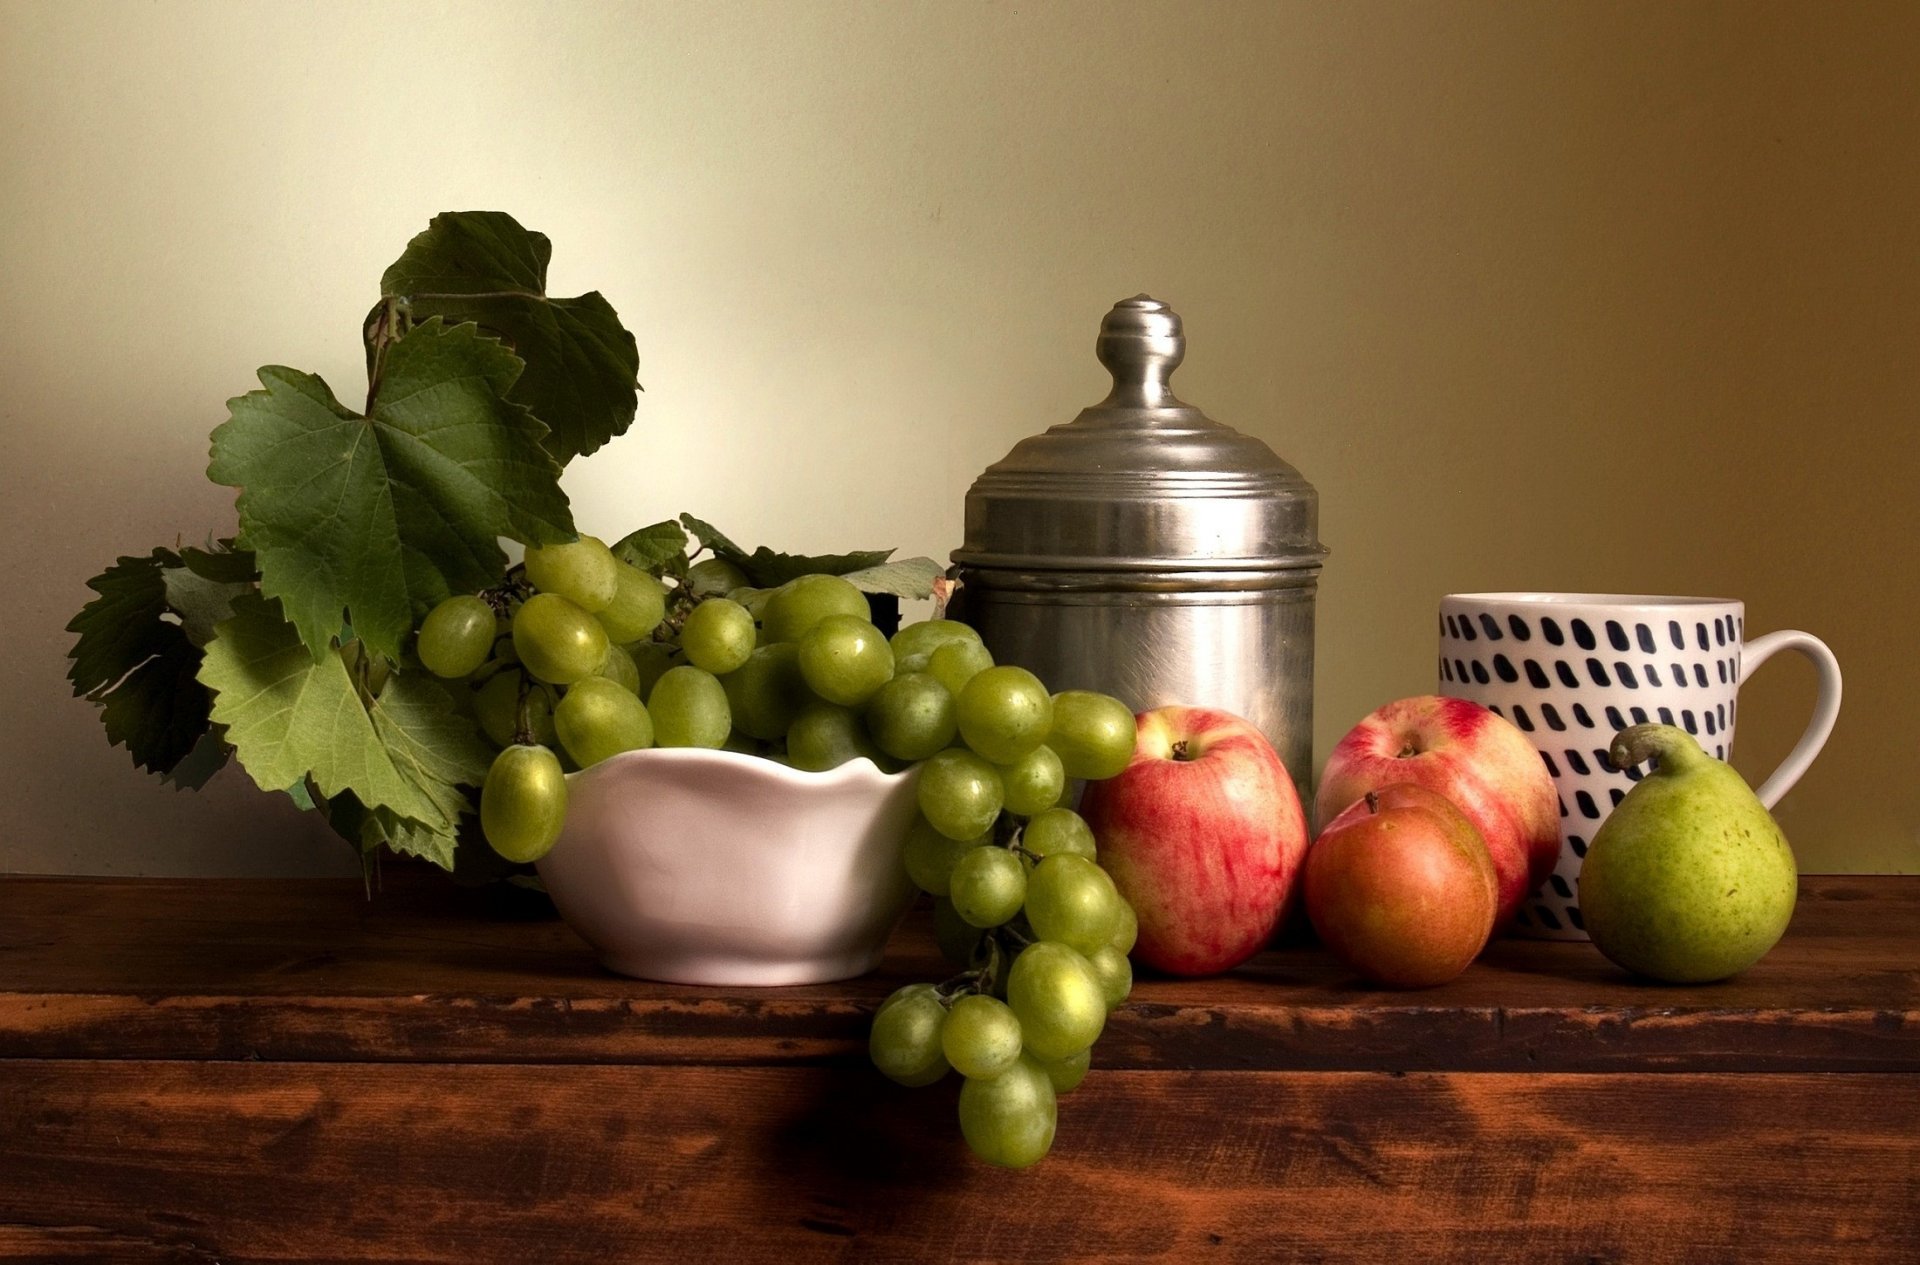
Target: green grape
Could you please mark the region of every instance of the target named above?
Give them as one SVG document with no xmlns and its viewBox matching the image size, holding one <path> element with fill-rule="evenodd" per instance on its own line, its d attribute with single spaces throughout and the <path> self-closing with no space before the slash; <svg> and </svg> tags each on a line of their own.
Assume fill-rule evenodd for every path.
<svg viewBox="0 0 1920 1265">
<path fill-rule="evenodd" d="M 953 868 L 968 850 L 992 843 L 991 831 L 967 840 L 954 840 L 940 833 L 921 814 L 916 814 L 904 841 L 902 851 L 905 867 L 917 886 L 936 897 L 944 897 L 948 894 Z"/>
<path fill-rule="evenodd" d="M 1100 984 L 1109 1010 L 1116 1008 L 1126 1001 L 1131 991 L 1133 977 L 1130 962 L 1126 954 L 1108 945 L 1100 948 L 1087 957 L 1088 963 Z"/>
<path fill-rule="evenodd" d="M 1091 1047 L 1103 1029 L 1107 1013 L 1104 990 L 1085 957 L 1067 945 L 1043 939 L 1021 950 L 1008 975 L 1007 1000 L 1021 1022 L 1025 1047 L 1044 1058 L 1063 1059 Z"/>
<path fill-rule="evenodd" d="M 824 703 L 816 703 L 801 712 L 787 731 L 786 742 L 789 760 L 793 767 L 812 772 L 824 772 L 863 756 L 878 765 L 886 758 L 871 742 L 857 714 L 850 709 Z"/>
<path fill-rule="evenodd" d="M 492 849 L 507 860 L 522 863 L 537 861 L 552 848 L 564 824 L 567 800 L 566 780 L 557 756 L 544 745 L 511 745 L 499 753 L 487 773 L 481 792 L 480 816 L 483 832 Z"/>
<path fill-rule="evenodd" d="M 618 561 L 603 542 L 594 537 L 582 535 L 575 541 L 543 546 L 529 546 L 524 554 L 527 580 L 540 592 L 562 596 L 589 613 L 603 611 L 614 601 L 618 587 Z"/>
<path fill-rule="evenodd" d="M 986 934 L 985 930 L 973 926 L 960 917 L 950 901 L 936 896 L 933 912 L 933 920 L 936 943 L 945 959 L 956 967 L 968 967 L 972 965 L 974 955 Z"/>
<path fill-rule="evenodd" d="M 724 598 L 707 598 L 694 607 L 683 624 L 680 637 L 681 646 L 690 663 L 716 675 L 733 672 L 744 664 L 755 647 L 756 632 L 754 619 L 744 606 Z"/>
<path fill-rule="evenodd" d="M 453 596 L 437 604 L 421 624 L 415 649 L 423 666 L 437 676 L 450 679 L 466 677 L 487 662 L 495 635 L 495 615 L 490 605 L 479 596 Z"/>
<path fill-rule="evenodd" d="M 748 586 L 751 580 L 737 565 L 717 557 L 710 557 L 694 564 L 688 568 L 685 584 L 689 593 L 695 596 L 726 595 L 736 589 Z"/>
<path fill-rule="evenodd" d="M 1061 941 L 1086 956 L 1107 945 L 1115 929 L 1121 902 L 1112 882 L 1096 863 L 1077 855 L 1063 854 L 1046 857 L 1034 868 L 1027 885 L 1025 908 L 1028 921 L 1041 941 Z"/>
<path fill-rule="evenodd" d="M 1041 744 L 1014 763 L 999 770 L 1005 791 L 1005 810 L 1019 816 L 1032 816 L 1052 808 L 1059 798 L 1066 781 L 1060 758 L 1047 744 Z"/>
<path fill-rule="evenodd" d="M 979 673 L 993 666 L 992 656 L 983 645 L 975 642 L 955 641 L 938 646 L 928 658 L 925 670 L 935 677 L 956 699 L 968 683 Z"/>
<path fill-rule="evenodd" d="M 1021 1054 L 1022 1044 L 1020 1023 L 1005 1003 L 989 996 L 970 994 L 958 998 L 951 1006 L 942 1034 L 942 1049 L 949 1065 L 965 1077 L 980 1078 L 996 1076 L 1011 1067 Z"/>
<path fill-rule="evenodd" d="M 953 839 L 972 839 L 994 826 L 1005 798 L 997 771 L 986 761 L 971 752 L 952 748 L 936 753 L 921 765 L 915 794 L 923 815 L 939 832 Z"/>
<path fill-rule="evenodd" d="M 988 668 L 973 676 L 957 696 L 957 717 L 961 736 L 972 750 L 997 764 L 1007 765 L 1015 762 L 1046 740 L 1052 721 L 1052 699 L 1036 676 L 1026 669 L 1011 665 Z"/>
<path fill-rule="evenodd" d="M 1137 738 L 1135 717 L 1123 702 L 1110 696 L 1088 691 L 1066 691 L 1053 695 L 1053 723 L 1047 741 L 1059 754 L 1069 779 L 1101 780 L 1117 776 L 1131 762 Z"/>
<path fill-rule="evenodd" d="M 649 637 L 664 619 L 667 589 L 656 577 L 625 562 L 616 560 L 616 590 L 612 602 L 596 614 L 611 640 L 618 644 L 631 645 Z"/>
<path fill-rule="evenodd" d="M 521 684 L 526 679 L 521 670 L 510 668 L 498 672 L 474 691 L 471 702 L 474 715 L 484 733 L 495 746 L 505 748 L 514 743 L 518 726 Z M 537 744 L 550 745 L 557 739 L 552 717 L 552 699 L 547 689 L 533 684 L 527 696 L 529 735 Z"/>
<path fill-rule="evenodd" d="M 626 648 L 636 668 L 638 687 L 635 692 L 643 700 L 648 698 L 655 683 L 670 667 L 674 666 L 672 648 L 663 642 L 642 641 Z"/>
<path fill-rule="evenodd" d="M 565 686 L 595 673 L 605 657 L 609 641 L 603 626 L 591 615 L 565 597 L 549 593 L 539 593 L 527 599 L 513 616 L 513 641 L 521 663 L 537 680 Z"/>
<path fill-rule="evenodd" d="M 912 1088 L 931 1084 L 945 1075 L 949 1067 L 942 1048 L 942 1033 L 948 1014 L 933 984 L 914 984 L 895 991 L 877 1011 L 870 1031 L 869 1052 L 874 1065 L 887 1077 Z"/>
<path fill-rule="evenodd" d="M 960 1093 L 958 1110 L 962 1133 L 975 1155 L 992 1164 L 1015 1169 L 1027 1168 L 1044 1157 L 1051 1147 L 1057 1124 L 1057 1097 L 1047 1073 L 1033 1059 L 1023 1057 L 998 1076 L 967 1080 Z"/>
<path fill-rule="evenodd" d="M 637 698 L 640 691 L 640 673 L 633 657 L 624 647 L 611 643 L 594 677 L 611 680 Z"/>
<path fill-rule="evenodd" d="M 890 645 L 896 661 L 897 671 L 924 670 L 926 661 L 939 646 L 951 641 L 969 641 L 979 645 L 981 639 L 977 631 L 963 623 L 951 620 L 935 619 L 902 626 L 892 637 Z M 906 659 L 917 659 L 918 663 L 910 670 L 900 665 Z"/>
<path fill-rule="evenodd" d="M 744 733 L 763 741 L 783 739 L 798 716 L 813 701 L 799 670 L 799 648 L 789 642 L 756 648 L 739 668 L 723 677 L 722 683 L 732 711 L 734 724 Z"/>
<path fill-rule="evenodd" d="M 982 846 L 968 851 L 954 864 L 949 883 L 949 897 L 960 916 L 970 924 L 983 928 L 998 927 L 1011 919 L 1019 912 L 1026 895 L 1027 879 L 1024 863 L 1008 849 Z"/>
<path fill-rule="evenodd" d="M 855 708 L 868 701 L 893 675 L 893 658 L 884 638 L 870 621 L 860 616 L 834 614 L 821 619 L 799 640 L 801 673 L 810 689 L 824 701 Z"/>
<path fill-rule="evenodd" d="M 799 640 L 819 622 L 831 615 L 840 614 L 870 619 L 871 611 L 864 594 L 849 581 L 836 576 L 814 574 L 798 577 L 775 590 L 767 601 L 762 618 L 765 641 L 769 643 Z"/>
<path fill-rule="evenodd" d="M 553 720 L 562 746 L 580 768 L 588 768 L 614 754 L 653 746 L 653 726 L 648 711 L 636 696 L 618 684 L 604 677 L 590 677 L 570 687 L 553 712 Z"/>
<path fill-rule="evenodd" d="M 1137 915 L 1129 902 L 1122 898 L 1118 901 L 1118 915 L 1113 932 L 1108 941 L 1108 945 L 1123 955 L 1130 953 L 1137 940 L 1138 930 Z"/>
<path fill-rule="evenodd" d="M 647 707 L 653 721 L 655 742 L 662 747 L 696 747 L 717 749 L 725 744 L 733 727 L 726 692 L 713 675 L 695 667 L 683 665 L 669 669 L 656 682 L 648 700 Z"/>
<path fill-rule="evenodd" d="M 865 709 L 866 724 L 877 746 L 896 758 L 910 763 L 925 759 L 951 744 L 957 732 L 954 699 L 930 674 L 916 672 L 894 677 L 879 688 Z"/>
<path fill-rule="evenodd" d="M 1091 1066 L 1091 1048 L 1061 1060 L 1052 1060 L 1029 1054 L 1028 1057 L 1046 1073 L 1057 1094 L 1064 1094 L 1076 1088 L 1084 1079 Z"/>
<path fill-rule="evenodd" d="M 1026 850 L 1042 857 L 1060 854 L 1080 855 L 1091 861 L 1096 859 L 1095 837 L 1084 819 L 1071 809 L 1055 807 L 1043 811 L 1033 816 L 1022 829 L 1021 844 Z"/>
</svg>

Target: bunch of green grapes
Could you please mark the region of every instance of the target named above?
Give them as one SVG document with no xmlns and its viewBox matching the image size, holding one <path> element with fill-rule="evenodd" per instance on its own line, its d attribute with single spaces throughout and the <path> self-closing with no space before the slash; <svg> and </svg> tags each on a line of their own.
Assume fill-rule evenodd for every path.
<svg viewBox="0 0 1920 1265">
<path fill-rule="evenodd" d="M 601 540 L 584 536 L 573 542 L 531 549 L 503 584 L 482 594 L 455 596 L 436 605 L 419 627 L 415 649 L 421 664 L 436 675 L 469 683 L 469 703 L 480 728 L 499 750 L 481 789 L 480 814 L 484 835 L 500 856 L 519 862 L 535 861 L 551 848 L 565 820 L 567 767 L 584 768 L 620 752 L 652 746 L 658 739 L 653 718 L 641 698 L 643 679 L 637 652 L 651 643 L 666 617 L 671 592 L 658 578 L 616 558 Z"/>
<path fill-rule="evenodd" d="M 1128 954 L 1137 934 L 1137 918 L 1098 861 L 1096 842 L 1087 822 L 1065 805 L 1072 781 L 1109 779 L 1127 766 L 1135 745 L 1135 720 L 1124 703 L 1082 690 L 1051 695 L 1032 673 L 1014 666 L 993 666 L 978 642 L 956 636 L 932 651 L 928 667 L 952 697 L 959 745 L 942 748 L 925 761 L 917 787 L 920 812 L 904 843 L 904 861 L 915 883 L 935 898 L 935 925 L 942 952 L 967 970 L 943 984 L 911 984 L 890 995 L 875 1016 L 870 1035 L 870 1058 L 885 1075 L 907 1086 L 931 1085 L 952 1069 L 966 1078 L 958 1099 L 961 1130 L 972 1151 L 991 1163 L 1020 1169 L 1038 1161 L 1050 1150 L 1057 1123 L 1057 1097 L 1081 1083 L 1109 1012 L 1126 1000 L 1133 984 Z"/>
</svg>

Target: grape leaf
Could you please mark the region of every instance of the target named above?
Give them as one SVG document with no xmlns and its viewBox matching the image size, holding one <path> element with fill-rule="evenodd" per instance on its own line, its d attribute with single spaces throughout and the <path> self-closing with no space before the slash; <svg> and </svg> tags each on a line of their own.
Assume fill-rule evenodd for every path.
<svg viewBox="0 0 1920 1265">
<path fill-rule="evenodd" d="M 229 401 L 230 419 L 214 431 L 209 478 L 239 489 L 240 540 L 257 557 L 263 594 L 278 598 L 315 664 L 324 662 L 349 610 L 353 628 L 370 648 L 396 661 L 416 614 L 452 593 L 475 592 L 498 581 L 505 564 L 498 537 L 541 545 L 576 537 L 557 465 L 540 445 L 543 427 L 525 408 L 501 398 L 520 368 L 516 357 L 470 325 L 448 326 L 431 319 L 386 348 L 367 417 L 351 412 L 315 376 L 273 365 L 258 371 L 264 389 Z"/>
<path fill-rule="evenodd" d="M 569 299 L 549 298 L 545 289 L 552 244 L 544 234 L 529 231 L 502 212 L 447 212 L 436 216 L 381 278 L 382 303 L 370 318 L 369 328 L 378 328 L 384 305 L 396 302 L 415 320 L 441 316 L 450 323 L 471 321 L 503 340 L 527 365 L 507 398 L 530 409 L 550 430 L 543 443 L 559 464 L 592 452 L 628 429 L 636 413 L 639 357 L 634 337 L 621 325 L 617 313 L 597 291 Z M 370 370 L 378 348 L 369 345 Z"/>
<path fill-rule="evenodd" d="M 108 570 L 86 582 L 96 594 L 65 627 L 79 637 L 69 654 L 71 662 L 68 675 L 76 697 L 93 696 L 122 680 L 131 671 L 172 644 L 162 619 L 167 607 L 163 569 L 181 564 L 178 555 L 160 548 L 145 557 L 120 557 Z"/>
<path fill-rule="evenodd" d="M 356 846 L 364 855 L 384 846 L 399 854 L 421 857 L 449 871 L 453 868 L 457 836 L 454 830 L 403 817 L 384 807 L 368 809 L 350 792 L 329 800 L 327 810 L 328 823 L 340 836 Z"/>
<path fill-rule="evenodd" d="M 187 566 L 166 568 L 162 573 L 166 604 L 178 617 L 187 640 L 196 647 L 203 646 L 212 639 L 214 627 L 232 616 L 232 600 L 253 588 L 250 575 L 244 583 L 209 579 Z"/>
<path fill-rule="evenodd" d="M 878 567 L 890 558 L 894 550 L 864 551 L 840 555 L 791 555 L 777 552 L 761 546 L 748 556 L 726 556 L 746 573 L 755 586 L 766 588 L 775 587 L 801 575 L 814 574 L 845 575 Z"/>
<path fill-rule="evenodd" d="M 181 549 L 178 554 L 184 567 L 200 578 L 221 583 L 238 584 L 257 580 L 258 576 L 255 557 L 250 551 L 235 549 L 231 538 L 211 542 L 210 548 L 204 550 L 190 546 Z"/>
<path fill-rule="evenodd" d="M 102 705 L 102 717 L 111 745 L 125 745 L 137 766 L 155 773 L 168 773 L 194 750 L 208 726 L 209 698 L 195 679 L 200 653 L 168 602 L 168 579 L 180 565 L 180 556 L 160 548 L 144 558 L 124 557 L 87 584 L 98 594 L 66 626 L 79 636 L 70 653 L 69 677 L 76 693 Z"/>
<path fill-rule="evenodd" d="M 636 530 L 612 546 L 612 552 L 619 558 L 640 569 L 649 571 L 685 554 L 688 533 L 678 522 L 667 520 Z"/>
<path fill-rule="evenodd" d="M 178 789 L 195 790 L 201 789 L 228 763 L 230 752 L 222 729 L 214 725 L 201 735 L 191 750 L 163 775 L 163 780 Z"/>
<path fill-rule="evenodd" d="M 434 798 L 410 777 L 418 762 L 410 758 L 407 771 L 400 767 L 361 700 L 338 648 L 330 648 L 316 662 L 293 626 L 282 619 L 267 600 L 250 594 L 235 601 L 235 617 L 221 625 L 206 649 L 198 680 L 214 692 L 212 719 L 224 726 L 239 762 L 262 790 L 281 791 L 310 777 L 325 797 L 349 790 L 368 807 L 388 807 L 407 817 L 449 826 Z"/>
<path fill-rule="evenodd" d="M 702 546 L 712 550 L 716 555 L 731 561 L 743 560 L 747 556 L 743 550 L 712 525 L 690 514 L 684 513 L 680 517 L 680 521 Z"/>
<path fill-rule="evenodd" d="M 458 786 L 479 786 L 484 779 L 494 757 L 471 718 L 456 707 L 443 684 L 425 674 L 394 673 L 369 709 L 375 730 L 396 765 L 431 802 L 449 825 L 471 806 Z M 451 840 L 445 846 L 451 856 Z"/>
<path fill-rule="evenodd" d="M 905 599 L 925 599 L 933 596 L 935 581 L 945 575 L 944 568 L 930 558 L 917 557 L 897 560 L 845 573 L 843 577 L 864 592 L 886 594 Z"/>
</svg>

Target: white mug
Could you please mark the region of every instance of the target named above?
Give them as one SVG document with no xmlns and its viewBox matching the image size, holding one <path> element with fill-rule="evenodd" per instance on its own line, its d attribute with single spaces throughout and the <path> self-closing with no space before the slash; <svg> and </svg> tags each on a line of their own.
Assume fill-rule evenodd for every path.
<svg viewBox="0 0 1920 1265">
<path fill-rule="evenodd" d="M 1808 656 L 1820 674 L 1815 711 L 1796 747 L 1756 792 L 1769 810 L 1799 780 L 1822 748 L 1837 718 L 1843 688 L 1839 666 L 1828 646 L 1805 631 L 1780 631 L 1745 642 L 1743 602 L 1709 598 L 1515 592 L 1448 595 L 1440 606 L 1440 693 L 1480 703 L 1516 724 L 1540 751 L 1560 794 L 1562 848 L 1555 871 L 1523 907 L 1514 930 L 1536 938 L 1585 940 L 1577 893 L 1581 861 L 1601 821 L 1642 775 L 1639 770 L 1613 771 L 1606 755 L 1614 734 L 1630 725 L 1653 722 L 1678 726 L 1695 735 L 1705 750 L 1723 761 L 1732 747 L 1738 689 L 1755 668 L 1783 648 Z"/>
</svg>

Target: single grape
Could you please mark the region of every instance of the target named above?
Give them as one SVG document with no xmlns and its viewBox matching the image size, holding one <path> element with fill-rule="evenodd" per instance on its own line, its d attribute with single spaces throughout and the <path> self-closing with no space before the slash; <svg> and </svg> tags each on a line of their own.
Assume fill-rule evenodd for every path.
<svg viewBox="0 0 1920 1265">
<path fill-rule="evenodd" d="M 1098 949 L 1088 957 L 1088 963 L 1100 985 L 1109 1010 L 1116 1008 L 1126 1001 L 1131 991 L 1133 977 L 1130 962 L 1126 954 L 1108 945 Z"/>
<path fill-rule="evenodd" d="M 755 647 L 756 630 L 754 619 L 744 606 L 724 598 L 707 598 L 693 608 L 682 627 L 680 641 L 689 663 L 717 675 L 729 673 L 743 666 Z"/>
<path fill-rule="evenodd" d="M 1076 1088 L 1084 1079 L 1091 1066 L 1091 1048 L 1061 1060 L 1045 1059 L 1035 1055 L 1028 1055 L 1047 1075 L 1057 1094 L 1064 1094 Z"/>
<path fill-rule="evenodd" d="M 962 919 L 949 900 L 936 896 L 933 909 L 933 922 L 936 942 L 944 958 L 955 967 L 968 967 L 972 965 L 974 954 L 987 933 Z"/>
<path fill-rule="evenodd" d="M 887 1077 L 910 1087 L 929 1085 L 944 1076 L 949 1067 L 942 1048 L 942 1033 L 948 1013 L 932 984 L 913 984 L 898 990 L 887 999 L 876 1013 L 870 1032 L 869 1051 L 874 1065 Z"/>
<path fill-rule="evenodd" d="M 891 638 L 890 645 L 897 664 L 903 659 L 920 657 L 921 667 L 915 670 L 924 670 L 925 658 L 929 658 L 934 650 L 950 641 L 970 641 L 978 645 L 981 640 L 976 630 L 961 622 L 943 619 L 933 619 L 903 626 Z"/>
<path fill-rule="evenodd" d="M 816 574 L 798 577 L 775 590 L 767 601 L 762 618 L 765 643 L 798 641 L 820 621 L 831 615 L 840 614 L 869 619 L 871 612 L 864 594 L 850 582 L 840 577 Z"/>
<path fill-rule="evenodd" d="M 474 715 L 483 732 L 496 747 L 509 747 L 515 742 L 518 725 L 521 687 L 526 678 L 520 670 L 509 668 L 496 673 L 473 692 L 471 703 Z M 529 689 L 526 702 L 530 736 L 536 744 L 551 745 L 557 738 L 552 716 L 552 700 L 547 689 L 534 683 Z"/>
<path fill-rule="evenodd" d="M 710 557 L 694 564 L 687 570 L 686 587 L 693 596 L 726 595 L 736 589 L 750 585 L 750 579 L 737 565 L 717 557 Z"/>
<path fill-rule="evenodd" d="M 886 642 L 875 626 L 864 617 L 838 614 L 821 618 L 799 641 L 801 674 L 812 691 L 826 701 L 849 707 L 864 705 L 891 677 L 894 663 Z"/>
<path fill-rule="evenodd" d="M 453 679 L 470 675 L 487 661 L 495 636 L 495 615 L 490 605 L 479 596 L 463 595 L 448 598 L 436 605 L 421 624 L 415 649 L 422 664 L 436 676 Z"/>
<path fill-rule="evenodd" d="M 618 644 L 631 645 L 649 637 L 664 619 L 667 591 L 663 583 L 651 574 L 616 559 L 616 590 L 612 602 L 596 614 L 611 640 Z"/>
<path fill-rule="evenodd" d="M 587 768 L 613 755 L 652 746 L 654 735 L 649 712 L 635 695 L 605 677 L 590 677 L 570 687 L 552 714 L 561 745 L 580 768 Z"/>
<path fill-rule="evenodd" d="M 653 722 L 655 742 L 662 747 L 684 747 L 721 748 L 732 730 L 732 720 L 725 690 L 714 676 L 696 667 L 684 665 L 668 669 L 655 684 L 647 704 Z"/>
<path fill-rule="evenodd" d="M 1137 915 L 1129 902 L 1122 898 L 1118 901 L 1118 916 L 1115 923 L 1115 928 L 1107 943 L 1122 955 L 1130 953 L 1137 940 L 1138 930 Z"/>
<path fill-rule="evenodd" d="M 526 578 L 539 592 L 561 596 L 588 612 L 603 611 L 614 601 L 618 586 L 618 561 L 603 542 L 594 537 L 582 535 L 575 541 L 543 546 L 528 546 L 525 555 Z"/>
<path fill-rule="evenodd" d="M 1137 739 L 1135 716 L 1123 702 L 1110 696 L 1089 691 L 1065 691 L 1053 696 L 1053 722 L 1047 741 L 1059 754 L 1069 779 L 1101 780 L 1117 776 L 1131 762 Z"/>
<path fill-rule="evenodd" d="M 750 736 L 770 742 L 784 737 L 801 712 L 814 701 L 799 671 L 799 647 L 789 643 L 757 647 L 740 667 L 721 680 L 737 727 Z"/>
<path fill-rule="evenodd" d="M 909 875 L 919 888 L 937 897 L 947 896 L 954 866 L 969 850 L 992 843 L 991 831 L 967 840 L 954 840 L 940 833 L 922 815 L 916 814 L 903 843 L 903 860 Z"/>
<path fill-rule="evenodd" d="M 1052 723 L 1052 699 L 1036 676 L 1024 668 L 1009 665 L 987 668 L 974 676 L 957 697 L 957 715 L 960 734 L 971 749 L 997 764 L 1008 765 L 1016 762 L 1044 741 Z"/>
<path fill-rule="evenodd" d="M 925 670 L 935 677 L 956 699 L 968 683 L 979 673 L 993 666 L 992 656 L 983 645 L 976 642 L 954 641 L 938 646 L 928 658 Z"/>
<path fill-rule="evenodd" d="M 596 678 L 611 680 L 637 698 L 640 691 L 640 674 L 634 659 L 628 650 L 616 644 L 610 644 L 608 650 L 595 674 Z"/>
<path fill-rule="evenodd" d="M 1073 854 L 1092 860 L 1096 859 L 1096 846 L 1094 834 L 1083 818 L 1070 809 L 1056 807 L 1045 810 L 1033 816 L 1022 830 L 1021 845 L 1029 851 L 1043 857 L 1058 854 Z"/>
<path fill-rule="evenodd" d="M 970 1148 L 981 1159 L 998 1166 L 1016 1169 L 1028 1167 L 1042 1159 L 1051 1147 L 1057 1124 L 1057 1100 L 1049 1075 L 1031 1058 L 1021 1058 L 999 1076 L 967 1079 L 961 1090 L 958 1109 L 962 1132 Z"/>
<path fill-rule="evenodd" d="M 1052 808 L 1059 798 L 1066 781 L 1060 758 L 1047 744 L 1041 744 L 1012 764 L 999 769 L 1005 792 L 1005 810 L 1019 816 L 1032 816 Z"/>
<path fill-rule="evenodd" d="M 649 696 L 655 683 L 670 667 L 675 666 L 671 647 L 664 643 L 648 641 L 642 641 L 627 647 L 627 651 L 635 666 L 638 680 L 637 695 L 644 700 Z"/>
<path fill-rule="evenodd" d="M 954 698 L 929 674 L 916 672 L 897 676 L 882 685 L 865 707 L 865 722 L 876 744 L 894 758 L 914 763 L 950 745 L 957 731 Z"/>
<path fill-rule="evenodd" d="M 1101 983 L 1084 956 L 1065 944 L 1042 940 L 1023 949 L 1009 971 L 1007 1000 L 1021 1022 L 1026 1047 L 1041 1057 L 1061 1060 L 1091 1047 L 1103 1029 L 1108 1009 Z"/>
<path fill-rule="evenodd" d="M 590 614 L 563 596 L 542 592 L 527 599 L 513 616 L 513 641 L 521 663 L 536 679 L 565 686 L 597 672 L 610 642 L 602 625 Z"/>
<path fill-rule="evenodd" d="M 544 745 L 510 745 L 496 757 L 487 774 L 481 790 L 480 818 L 484 835 L 492 849 L 507 860 L 522 863 L 537 861 L 552 848 L 564 824 L 567 800 L 566 780 L 557 756 Z"/>
<path fill-rule="evenodd" d="M 949 882 L 949 897 L 960 916 L 970 924 L 983 928 L 997 927 L 1012 919 L 1020 910 L 1026 895 L 1027 879 L 1024 863 L 1009 850 L 997 847 L 979 847 L 964 853 L 954 865 Z"/>
<path fill-rule="evenodd" d="M 850 709 L 825 703 L 816 703 L 801 712 L 786 733 L 787 754 L 793 767 L 812 772 L 821 772 L 836 768 L 854 759 L 864 757 L 880 764 L 886 757 L 870 741 L 857 713 Z"/>
<path fill-rule="evenodd" d="M 942 1036 L 942 1048 L 949 1065 L 962 1075 L 971 1078 L 993 1077 L 1008 1069 L 1020 1057 L 1022 1042 L 1019 1021 L 1005 1003 L 989 996 L 970 994 L 959 998 L 951 1005 Z"/>
<path fill-rule="evenodd" d="M 1078 855 L 1062 854 L 1046 857 L 1034 867 L 1028 881 L 1025 902 L 1027 920 L 1041 941 L 1059 941 L 1088 956 L 1108 944 L 1119 917 L 1120 898 L 1110 879 L 1097 864 Z"/>
<path fill-rule="evenodd" d="M 997 772 L 991 764 L 971 752 L 951 748 L 937 753 L 921 764 L 916 793 L 921 812 L 936 829 L 953 839 L 972 839 L 995 825 L 1005 796 Z"/>
</svg>

